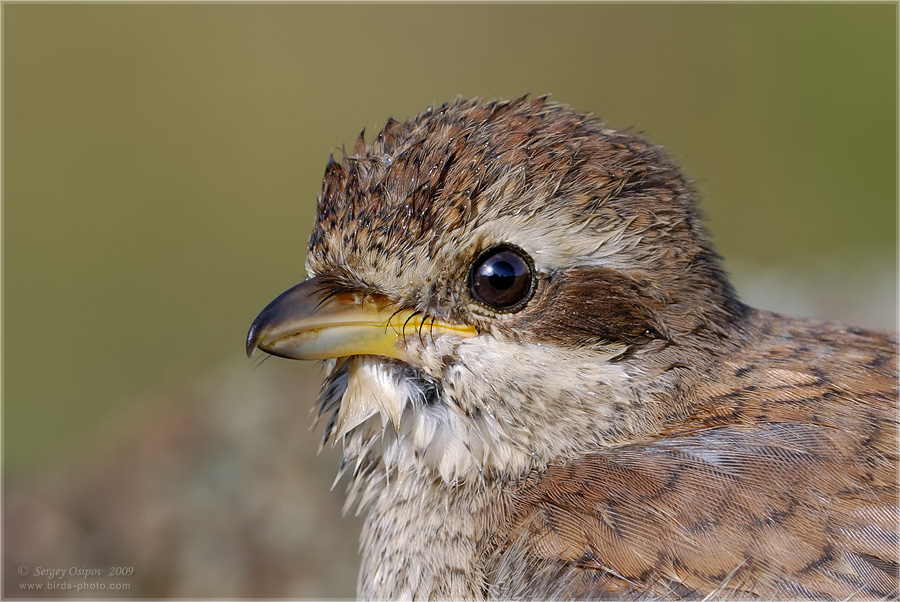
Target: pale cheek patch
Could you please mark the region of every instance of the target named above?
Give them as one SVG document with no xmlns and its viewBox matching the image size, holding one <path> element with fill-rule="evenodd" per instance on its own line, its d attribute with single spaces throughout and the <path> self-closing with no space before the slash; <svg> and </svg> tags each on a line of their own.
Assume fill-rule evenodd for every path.
<svg viewBox="0 0 900 602">
<path fill-rule="evenodd" d="M 356 458 L 358 466 L 368 454 L 381 459 L 388 474 L 430 474 L 449 484 L 480 478 L 486 472 L 510 472 L 523 474 L 534 467 L 584 451 L 572 442 L 587 441 L 602 444 L 627 422 L 627 416 L 617 415 L 617 408 L 628 405 L 629 376 L 621 365 L 607 362 L 622 351 L 618 347 L 605 351 L 563 352 L 551 345 L 520 344 L 484 335 L 456 344 L 455 353 L 459 360 L 448 366 L 434 385 L 442 387 L 442 395 L 429 398 L 420 380 L 401 366 L 376 357 L 351 357 L 346 388 L 339 408 L 336 430 L 348 458 Z"/>
<path fill-rule="evenodd" d="M 573 447 L 576 441 L 611 442 L 626 420 L 618 411 L 629 406 L 630 377 L 623 366 L 607 361 L 622 352 L 618 345 L 606 351 L 564 351 L 552 345 L 524 344 L 483 336 L 461 342 L 457 350 L 460 360 L 445 376 L 445 387 L 468 414 L 483 416 L 481 430 L 486 432 L 483 438 L 490 446 L 487 454 L 489 463 L 525 469 L 536 461 L 543 463 L 582 451 Z"/>
<path fill-rule="evenodd" d="M 620 345 L 577 351 L 548 344 L 531 344 L 506 340 L 486 334 L 469 339 L 451 341 L 449 337 L 437 337 L 433 340 L 411 338 L 409 350 L 426 368 L 418 373 L 408 365 L 372 356 L 359 356 L 348 359 L 345 385 L 335 421 L 335 440 L 343 443 L 346 464 L 356 458 L 357 469 L 367 457 L 382 463 L 388 475 L 431 475 L 449 484 L 480 478 L 487 472 L 524 473 L 536 466 L 584 452 L 573 442 L 580 441 L 596 445 L 613 444 L 629 427 L 631 378 L 623 364 L 608 362 L 624 350 Z M 451 364 L 443 365 L 440 358 L 455 357 Z M 437 394 L 427 388 L 439 388 Z"/>
</svg>

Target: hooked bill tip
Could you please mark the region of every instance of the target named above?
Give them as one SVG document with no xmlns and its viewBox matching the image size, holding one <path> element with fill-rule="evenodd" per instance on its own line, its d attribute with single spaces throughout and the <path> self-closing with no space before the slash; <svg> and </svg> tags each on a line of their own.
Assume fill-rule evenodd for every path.
<svg viewBox="0 0 900 602">
<path fill-rule="evenodd" d="M 251 357 L 258 345 L 259 331 L 260 331 L 258 317 L 251 326 L 248 332 L 246 342 L 246 353 L 248 358 Z"/>
</svg>

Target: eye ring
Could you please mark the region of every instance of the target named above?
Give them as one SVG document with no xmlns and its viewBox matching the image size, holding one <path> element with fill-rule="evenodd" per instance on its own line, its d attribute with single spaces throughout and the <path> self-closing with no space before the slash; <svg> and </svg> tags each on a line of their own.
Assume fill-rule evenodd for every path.
<svg viewBox="0 0 900 602">
<path fill-rule="evenodd" d="M 535 270 L 532 258 L 523 249 L 508 243 L 501 243 L 490 247 L 481 252 L 472 263 L 468 276 L 468 285 L 469 293 L 475 301 L 493 311 L 501 313 L 513 313 L 522 309 L 532 297 L 536 285 Z"/>
</svg>

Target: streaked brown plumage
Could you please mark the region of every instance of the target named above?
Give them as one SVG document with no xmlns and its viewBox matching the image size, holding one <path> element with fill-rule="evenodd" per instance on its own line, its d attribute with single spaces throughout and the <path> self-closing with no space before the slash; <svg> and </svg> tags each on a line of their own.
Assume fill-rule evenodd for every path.
<svg viewBox="0 0 900 602">
<path fill-rule="evenodd" d="M 342 443 L 351 480 L 349 502 L 367 514 L 359 590 L 361 597 L 482 598 L 898 598 L 898 426 L 897 337 L 753 310 L 738 302 L 704 233 L 690 185 L 658 147 L 541 99 L 488 103 L 459 101 L 434 108 L 403 124 L 390 120 L 369 147 L 361 137 L 351 155 L 328 165 L 306 265 L 313 278 L 279 297 L 259 315 L 248 337 L 248 348 L 304 359 L 330 359 L 319 413 L 328 419 L 324 439 Z"/>
</svg>

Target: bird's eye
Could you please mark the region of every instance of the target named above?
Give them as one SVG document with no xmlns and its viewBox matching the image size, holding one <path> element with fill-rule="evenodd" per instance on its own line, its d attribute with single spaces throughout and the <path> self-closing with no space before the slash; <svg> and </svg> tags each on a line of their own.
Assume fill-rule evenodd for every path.
<svg viewBox="0 0 900 602">
<path fill-rule="evenodd" d="M 496 311 L 505 312 L 514 312 L 522 308 L 532 295 L 535 283 L 533 264 L 530 257 L 522 250 L 512 245 L 504 244 L 491 247 L 482 252 L 473 263 L 469 275 L 469 289 L 475 300 Z"/>
</svg>

